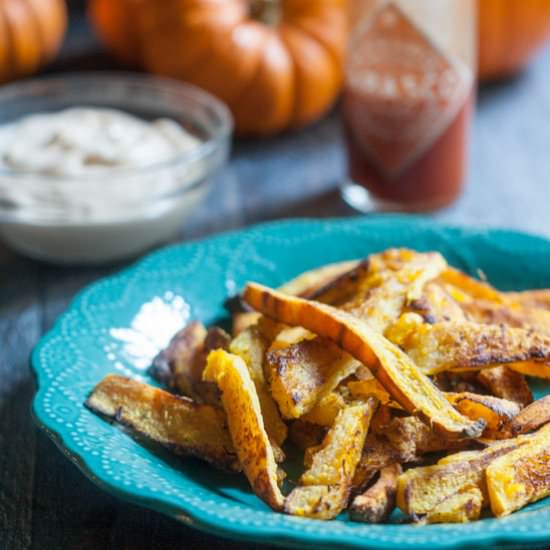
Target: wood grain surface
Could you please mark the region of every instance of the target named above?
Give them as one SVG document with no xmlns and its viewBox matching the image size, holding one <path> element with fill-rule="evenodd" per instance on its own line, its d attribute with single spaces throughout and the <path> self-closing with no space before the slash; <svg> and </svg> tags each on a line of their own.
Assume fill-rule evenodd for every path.
<svg viewBox="0 0 550 550">
<path fill-rule="evenodd" d="M 261 547 L 225 541 L 190 529 L 156 513 L 120 501 L 95 487 L 71 464 L 44 434 L 35 429 L 29 409 L 34 389 L 28 362 L 32 348 L 77 291 L 97 278 L 116 271 L 121 265 L 98 269 L 72 269 L 55 267 L 21 258 L 0 245 L 0 550 L 49 549 L 103 550 L 108 549 L 249 549 Z M 513 81 L 482 90 L 474 132 L 471 175 L 464 196 L 450 209 L 430 215 L 434 219 L 453 223 L 513 227 L 550 236 L 550 50 L 546 50 L 529 71 Z M 209 198 L 182 227 L 179 239 L 192 239 L 274 218 L 304 216 L 345 216 L 353 214 L 339 199 L 338 184 L 346 174 L 337 111 L 304 131 L 262 141 L 241 141 L 235 144 L 230 164 L 218 178 Z M 113 62 L 97 47 L 80 12 L 73 12 L 71 30 L 60 60 L 49 70 L 56 71 L 114 68 Z"/>
</svg>

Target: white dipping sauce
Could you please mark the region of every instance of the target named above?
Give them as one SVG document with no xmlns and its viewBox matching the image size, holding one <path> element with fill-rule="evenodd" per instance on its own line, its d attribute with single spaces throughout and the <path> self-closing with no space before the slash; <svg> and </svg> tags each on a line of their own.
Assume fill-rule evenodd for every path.
<svg viewBox="0 0 550 550">
<path fill-rule="evenodd" d="M 0 167 L 17 172 L 31 172 L 35 174 L 66 176 L 90 175 L 102 171 L 125 168 L 141 168 L 169 160 L 182 153 L 198 146 L 200 142 L 171 119 L 160 119 L 148 122 L 126 113 L 112 109 L 72 108 L 60 112 L 39 114 L 27 116 L 14 123 L 0 126 Z"/>
<path fill-rule="evenodd" d="M 58 112 L 34 114 L 0 127 L 0 172 L 8 173 L 7 177 L 0 176 L 0 202 L 14 205 L 14 221 L 0 224 L 0 232 L 4 239 L 16 249 L 31 256 L 67 263 L 101 262 L 131 256 L 167 238 L 175 232 L 206 191 L 206 186 L 192 185 L 207 177 L 208 170 L 203 161 L 195 160 L 187 164 L 169 163 L 180 155 L 198 148 L 201 141 L 170 119 L 160 119 L 149 122 L 115 109 L 73 108 Z"/>
</svg>

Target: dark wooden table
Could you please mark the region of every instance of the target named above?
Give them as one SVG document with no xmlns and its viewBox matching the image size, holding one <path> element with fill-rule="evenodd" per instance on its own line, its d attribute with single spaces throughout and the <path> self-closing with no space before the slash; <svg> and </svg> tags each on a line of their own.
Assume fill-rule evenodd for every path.
<svg viewBox="0 0 550 550">
<path fill-rule="evenodd" d="M 79 289 L 97 278 L 113 272 L 122 266 L 92 269 L 67 269 L 34 262 L 17 256 L 0 244 L 0 550 L 45 549 L 103 549 L 218 548 L 251 549 L 259 546 L 231 543 L 194 531 L 156 513 L 120 501 L 97 488 L 80 473 L 33 424 L 29 409 L 35 386 L 28 365 L 30 351 Z M 475 125 L 471 175 L 464 196 L 452 208 L 430 215 L 435 220 L 464 224 L 512 227 L 550 235 L 550 50 L 546 51 L 524 75 L 509 83 L 482 90 Z M 278 217 L 309 216 L 343 216 L 353 214 L 339 199 L 338 186 L 345 173 L 337 111 L 304 131 L 264 141 L 243 141 L 236 143 L 229 166 L 221 173 L 208 201 L 181 230 L 180 239 L 189 239 Z M 82 15 L 76 13 L 62 58 L 51 71 L 112 68 L 113 64 L 99 49 L 85 26 Z"/>
</svg>

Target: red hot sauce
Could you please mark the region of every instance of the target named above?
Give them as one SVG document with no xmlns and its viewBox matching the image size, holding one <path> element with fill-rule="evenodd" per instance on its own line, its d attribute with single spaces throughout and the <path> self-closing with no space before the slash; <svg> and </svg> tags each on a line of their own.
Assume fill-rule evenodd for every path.
<svg viewBox="0 0 550 550">
<path fill-rule="evenodd" d="M 466 173 L 469 130 L 474 99 L 472 71 L 464 63 L 445 54 L 394 4 L 388 4 L 356 31 L 350 51 L 343 97 L 343 116 L 350 177 L 354 184 L 365 187 L 371 196 L 383 207 L 408 210 L 425 210 L 443 207 L 455 200 L 461 192 Z"/>
</svg>

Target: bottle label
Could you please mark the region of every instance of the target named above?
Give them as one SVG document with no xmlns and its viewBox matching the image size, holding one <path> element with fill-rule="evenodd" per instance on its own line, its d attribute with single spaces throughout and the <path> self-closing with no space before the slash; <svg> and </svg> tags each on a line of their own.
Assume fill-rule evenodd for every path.
<svg viewBox="0 0 550 550">
<path fill-rule="evenodd" d="M 463 105 L 471 90 L 473 82 L 472 71 L 464 64 L 439 49 L 396 4 L 389 1 L 359 25 L 351 44 L 346 71 L 346 85 L 343 102 L 346 124 L 365 155 L 374 163 L 386 178 L 391 179 L 399 176 L 429 149 L 448 127 Z"/>
</svg>

